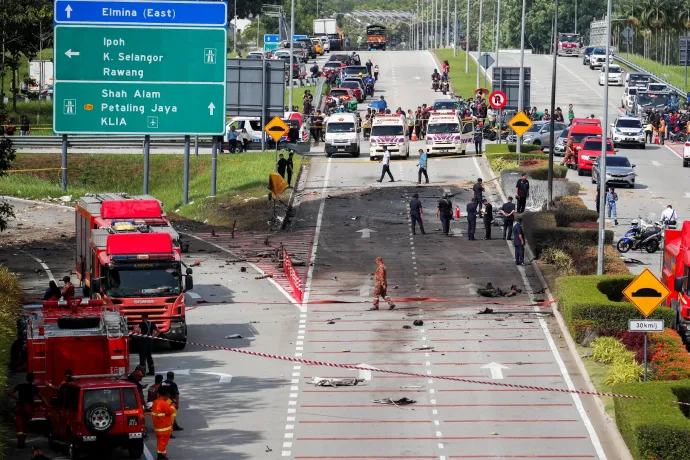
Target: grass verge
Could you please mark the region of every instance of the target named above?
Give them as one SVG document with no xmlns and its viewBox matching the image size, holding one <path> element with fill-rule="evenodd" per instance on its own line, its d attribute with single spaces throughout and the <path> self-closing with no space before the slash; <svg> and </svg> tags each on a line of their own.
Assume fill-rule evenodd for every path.
<svg viewBox="0 0 690 460">
<path fill-rule="evenodd" d="M 684 88 L 686 92 L 690 90 L 690 85 L 685 85 L 685 68 L 681 66 L 665 66 L 653 60 L 644 58 L 638 55 L 634 54 L 620 53 L 622 57 L 644 68 L 650 72 L 656 75 L 681 88 Z M 684 94 L 679 96 L 686 96 Z"/>
<path fill-rule="evenodd" d="M 458 49 L 457 56 L 453 57 L 453 50 L 439 49 L 434 51 L 440 61 L 448 60 L 450 65 L 450 79 L 453 90 L 455 94 L 464 98 L 473 97 L 476 87 L 476 78 L 477 66 L 475 61 L 470 56 L 469 63 L 469 72 L 465 74 L 465 51 Z M 486 88 L 491 90 L 491 82 L 487 79 Z M 480 78 L 481 85 L 484 85 L 484 77 Z"/>
<path fill-rule="evenodd" d="M 605 364 L 598 363 L 591 358 L 590 353 L 591 349 L 576 345 L 578 353 L 581 357 L 587 373 L 597 392 L 610 393 L 613 388 L 605 383 L 606 375 L 608 374 L 610 366 Z M 615 420 L 614 398 L 604 396 L 600 396 L 606 412 L 611 418 Z"/>
<path fill-rule="evenodd" d="M 210 199 L 211 155 L 192 156 L 190 160 L 189 204 L 183 207 L 183 156 L 171 154 L 150 155 L 150 194 L 163 201 L 164 208 L 172 216 L 216 226 L 231 226 L 236 219 L 238 229 L 266 230 L 266 223 L 272 216 L 273 204 L 267 201 L 269 174 L 275 171 L 275 152 L 259 152 L 239 155 L 221 155 L 218 159 L 217 196 Z M 80 154 L 70 156 L 68 166 L 68 192 L 75 200 L 87 193 L 108 192 L 123 192 L 131 194 L 141 194 L 143 181 L 143 155 L 98 154 L 94 155 Z M 35 170 L 8 174 L 0 179 L 0 194 L 37 199 L 66 195 L 59 186 L 60 154 L 18 154 L 12 165 L 12 170 Z M 303 159 L 296 154 L 294 179 Z M 285 203 L 289 197 L 289 189 L 280 197 Z M 48 171 L 34 171 L 42 168 L 56 168 Z"/>
</svg>

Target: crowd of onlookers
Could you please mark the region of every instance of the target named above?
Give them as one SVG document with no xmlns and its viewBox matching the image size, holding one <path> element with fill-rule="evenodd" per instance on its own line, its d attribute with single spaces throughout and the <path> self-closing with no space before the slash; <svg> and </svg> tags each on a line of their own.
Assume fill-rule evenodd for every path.
<svg viewBox="0 0 690 460">
<path fill-rule="evenodd" d="M 18 127 L 13 118 L 9 118 L 3 121 L 0 125 L 0 135 L 13 136 L 19 127 L 19 132 L 20 136 L 28 136 L 30 132 L 30 121 L 25 115 L 21 115 Z"/>
</svg>

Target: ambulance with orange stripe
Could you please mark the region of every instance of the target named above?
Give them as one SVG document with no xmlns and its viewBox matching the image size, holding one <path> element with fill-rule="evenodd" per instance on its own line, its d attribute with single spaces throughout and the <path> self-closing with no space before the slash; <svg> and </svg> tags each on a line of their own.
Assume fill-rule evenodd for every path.
<svg viewBox="0 0 690 460">
<path fill-rule="evenodd" d="M 465 154 L 467 145 L 473 143 L 473 124 L 471 119 L 467 120 L 461 120 L 458 113 L 454 110 L 432 110 L 427 126 L 426 137 L 426 150 L 429 155 L 452 154 Z"/>
</svg>

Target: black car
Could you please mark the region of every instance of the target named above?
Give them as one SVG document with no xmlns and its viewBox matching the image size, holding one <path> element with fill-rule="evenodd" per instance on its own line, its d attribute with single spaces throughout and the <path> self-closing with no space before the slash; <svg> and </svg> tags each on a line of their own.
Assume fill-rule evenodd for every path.
<svg viewBox="0 0 690 460">
<path fill-rule="evenodd" d="M 306 38 L 308 39 L 297 39 L 296 42 L 299 43 L 303 43 L 305 47 L 306 51 L 307 49 L 308 58 L 312 59 L 316 59 L 317 55 L 315 47 L 310 39 Z"/>
<path fill-rule="evenodd" d="M 583 65 L 590 65 L 590 58 L 592 53 L 597 47 L 593 46 L 589 46 L 582 49 L 583 63 Z"/>
</svg>

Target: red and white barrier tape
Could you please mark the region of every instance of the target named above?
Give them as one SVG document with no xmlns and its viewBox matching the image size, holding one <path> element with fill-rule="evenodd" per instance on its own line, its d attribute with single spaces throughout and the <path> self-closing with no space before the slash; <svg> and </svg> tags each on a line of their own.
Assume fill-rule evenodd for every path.
<svg viewBox="0 0 690 460">
<path fill-rule="evenodd" d="M 594 396 L 603 396 L 617 398 L 648 400 L 654 399 L 652 398 L 634 395 L 626 395 L 622 394 L 594 392 L 586 390 L 575 390 L 547 387 L 515 384 L 499 382 L 475 380 L 458 377 L 433 375 L 390 370 L 377 368 L 361 367 L 353 365 L 339 364 L 271 354 L 193 342 L 188 342 L 185 343 L 189 345 L 233 352 L 253 356 L 310 365 L 356 370 L 361 370 L 388 374 L 454 381 L 464 383 L 486 385 L 504 387 L 515 389 L 534 390 L 538 391 L 564 393 Z M 669 404 L 686 406 L 690 406 L 690 403 L 678 401 L 669 401 Z M 156 337 L 153 339 L 169 342 L 173 342 L 184 343 L 180 341 Z M 145 337 L 142 335 L 131 332 L 130 335 L 137 337 Z"/>
</svg>

